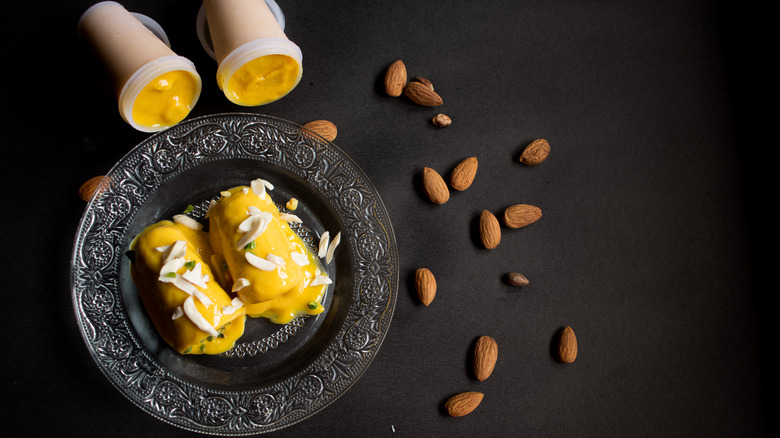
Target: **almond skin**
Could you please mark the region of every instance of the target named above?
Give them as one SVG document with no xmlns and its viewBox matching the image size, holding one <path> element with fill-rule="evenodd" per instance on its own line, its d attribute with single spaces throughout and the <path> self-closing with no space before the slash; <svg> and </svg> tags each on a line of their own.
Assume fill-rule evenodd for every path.
<svg viewBox="0 0 780 438">
<path fill-rule="evenodd" d="M 87 202 L 92 199 L 95 194 L 101 192 L 107 188 L 110 182 L 110 180 L 104 175 L 100 175 L 91 178 L 86 181 L 80 186 L 79 191 L 79 196 L 83 201 Z"/>
<path fill-rule="evenodd" d="M 507 274 L 506 279 L 507 283 L 512 286 L 521 287 L 529 284 L 529 280 L 525 276 L 519 273 L 514 272 Z"/>
<path fill-rule="evenodd" d="M 423 171 L 423 185 L 426 194 L 431 201 L 436 204 L 442 204 L 448 201 L 450 194 L 446 184 L 441 176 L 434 170 L 426 166 Z"/>
<path fill-rule="evenodd" d="M 432 118 L 432 123 L 437 126 L 442 128 L 448 126 L 452 123 L 452 119 L 448 116 L 444 114 L 438 114 Z"/>
<path fill-rule="evenodd" d="M 571 327 L 567 326 L 563 330 L 559 338 L 557 352 L 559 360 L 564 363 L 571 363 L 575 361 L 578 351 L 577 340 L 574 332 Z"/>
<path fill-rule="evenodd" d="M 415 283 L 418 296 L 421 302 L 426 306 L 430 305 L 436 294 L 437 286 L 435 278 L 432 272 L 426 268 L 418 268 L 415 273 Z"/>
<path fill-rule="evenodd" d="M 432 90 L 435 90 L 431 81 L 423 77 L 415 77 L 413 80 L 413 81 L 422 83 L 423 84 L 427 86 Z"/>
<path fill-rule="evenodd" d="M 467 189 L 473 182 L 477 173 L 478 161 L 476 157 L 469 157 L 460 162 L 453 170 L 450 177 L 450 184 L 455 190 L 462 191 Z"/>
<path fill-rule="evenodd" d="M 492 249 L 497 247 L 501 239 L 501 235 L 500 224 L 494 215 L 489 210 L 485 210 L 480 214 L 479 229 L 480 237 L 486 249 Z"/>
<path fill-rule="evenodd" d="M 550 144 L 544 139 L 537 139 L 526 146 L 519 159 L 521 163 L 532 166 L 537 165 L 544 161 L 548 156 L 550 152 Z"/>
<path fill-rule="evenodd" d="M 407 83 L 407 71 L 405 65 L 401 60 L 397 60 L 389 66 L 386 72 L 384 80 L 385 91 L 389 96 L 396 97 L 400 96 L 402 94 L 403 90 Z"/>
<path fill-rule="evenodd" d="M 449 415 L 453 417 L 461 417 L 467 415 L 476 409 L 482 401 L 484 394 L 479 392 L 469 391 L 451 396 L 445 403 L 445 408 Z"/>
<path fill-rule="evenodd" d="M 480 381 L 486 380 L 492 373 L 497 362 L 498 348 L 496 341 L 491 336 L 481 336 L 476 342 L 474 354 L 474 373 L 476 378 Z"/>
<path fill-rule="evenodd" d="M 302 126 L 318 134 L 324 138 L 329 141 L 335 140 L 338 131 L 336 125 L 329 121 L 325 120 L 317 120 L 306 123 Z"/>
<path fill-rule="evenodd" d="M 443 104 L 441 97 L 428 86 L 420 82 L 413 81 L 410 82 L 404 87 L 403 92 L 405 96 L 415 103 L 422 106 L 438 106 Z"/>
<path fill-rule="evenodd" d="M 541 218 L 542 214 L 541 209 L 532 205 L 526 204 L 516 204 L 506 208 L 503 214 L 503 219 L 504 223 L 507 227 L 515 229 L 527 226 L 535 222 Z"/>
</svg>

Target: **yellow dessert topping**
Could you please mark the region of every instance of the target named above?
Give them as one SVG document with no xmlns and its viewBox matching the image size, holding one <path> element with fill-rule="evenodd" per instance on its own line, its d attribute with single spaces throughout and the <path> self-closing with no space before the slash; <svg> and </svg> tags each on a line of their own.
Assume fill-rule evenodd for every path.
<svg viewBox="0 0 780 438">
<path fill-rule="evenodd" d="M 236 71 L 228 81 L 226 93 L 230 96 L 235 103 L 245 106 L 254 106 L 266 104 L 279 99 L 291 91 L 298 83 L 300 71 L 300 66 L 294 58 L 286 55 L 266 55 L 247 62 Z"/>
<path fill-rule="evenodd" d="M 244 332 L 245 308 L 233 309 L 231 298 L 214 278 L 211 269 L 205 261 L 211 257 L 207 234 L 170 221 L 161 221 L 147 228 L 135 238 L 131 247 L 135 254 L 131 269 L 131 275 L 137 286 L 146 310 L 162 338 L 178 352 L 197 354 L 216 354 L 229 350 Z"/>
<path fill-rule="evenodd" d="M 174 221 L 164 220 L 150 226 L 137 236 L 131 246 L 135 256 L 131 266 L 131 273 L 148 313 L 162 338 L 181 354 L 216 354 L 229 350 L 243 333 L 246 316 L 266 318 L 275 323 L 285 324 L 302 315 L 315 315 L 323 312 L 322 299 L 330 281 L 317 255 L 287 223 L 301 221 L 296 216 L 280 212 L 266 190 L 273 190 L 273 185 L 258 178 L 249 185 L 222 191 L 220 200 L 211 202 L 208 210 L 209 232 L 203 231 L 202 225 L 184 214 L 174 215 Z"/>
<path fill-rule="evenodd" d="M 136 124 L 151 128 L 172 126 L 183 120 L 191 111 L 198 89 L 197 79 L 189 72 L 180 70 L 163 73 L 145 86 L 136 98 L 133 104 L 132 115 Z"/>
</svg>

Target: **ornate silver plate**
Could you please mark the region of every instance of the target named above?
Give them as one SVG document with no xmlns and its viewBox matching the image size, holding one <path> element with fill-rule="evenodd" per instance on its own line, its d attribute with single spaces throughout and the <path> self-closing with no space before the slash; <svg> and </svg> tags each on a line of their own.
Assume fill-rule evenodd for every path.
<svg viewBox="0 0 780 438">
<path fill-rule="evenodd" d="M 184 429 L 212 435 L 248 435 L 273 431 L 306 419 L 337 399 L 361 376 L 376 355 L 388 329 L 395 305 L 399 267 L 397 251 L 389 216 L 375 188 L 356 164 L 335 145 L 289 121 L 253 114 L 221 114 L 192 119 L 148 138 L 125 156 L 108 172 L 105 187 L 86 207 L 76 235 L 71 268 L 72 303 L 83 338 L 98 367 L 121 393 L 150 415 Z M 300 200 L 295 212 L 304 222 L 297 231 L 310 243 L 323 232 L 342 233 L 341 244 L 327 269 L 334 282 L 323 301 L 327 311 L 315 317 L 299 318 L 286 325 L 275 325 L 263 319 L 248 319 L 245 333 L 231 352 L 217 356 L 179 355 L 160 339 L 146 314 L 130 275 L 130 241 L 146 226 L 195 205 L 194 215 L 201 218 L 209 201 L 223 189 L 247 183 L 260 176 L 276 186 L 271 195 L 282 208 L 290 196 Z"/>
</svg>

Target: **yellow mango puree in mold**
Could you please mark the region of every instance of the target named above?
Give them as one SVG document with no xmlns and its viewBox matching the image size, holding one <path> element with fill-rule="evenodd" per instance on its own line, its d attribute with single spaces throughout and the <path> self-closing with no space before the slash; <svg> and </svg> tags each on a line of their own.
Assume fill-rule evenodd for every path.
<svg viewBox="0 0 780 438">
<path fill-rule="evenodd" d="M 274 54 L 276 55 L 267 55 L 251 60 L 238 69 L 228 81 L 226 92 L 231 96 L 236 103 L 246 106 L 253 106 L 262 105 L 279 99 L 291 91 L 297 84 L 299 78 L 300 66 L 296 60 L 290 56 Z M 222 80 L 217 82 L 221 84 Z"/>
<path fill-rule="evenodd" d="M 226 264 L 231 282 L 243 278 L 249 281 L 249 285 L 237 291 L 238 296 L 245 304 L 247 316 L 267 318 L 276 323 L 284 324 L 303 314 L 313 315 L 321 313 L 324 309 L 320 303 L 327 285 L 308 286 L 317 275 L 325 275 L 318 258 L 281 217 L 278 209 L 268 194 L 263 199 L 246 186 L 230 189 L 231 196 L 221 198 L 209 211 L 209 235 L 214 256 L 214 264 Z M 272 219 L 265 231 L 250 244 L 250 249 L 236 247 L 243 235 L 237 228 L 247 217 L 250 206 L 272 215 Z M 246 260 L 246 251 L 265 259 L 270 253 L 279 257 L 285 262 L 269 271 L 259 270 Z M 292 253 L 305 254 L 307 263 L 302 267 L 291 258 Z"/>
<path fill-rule="evenodd" d="M 149 127 L 172 126 L 182 121 L 190 113 L 197 91 L 197 79 L 189 72 L 180 70 L 163 73 L 145 86 L 136 98 L 133 104 L 132 115 L 134 121 L 139 125 Z"/>
<path fill-rule="evenodd" d="M 318 257 L 281 216 L 270 195 L 266 194 L 263 199 L 247 186 L 229 189 L 230 196 L 224 196 L 209 208 L 209 232 L 191 229 L 183 225 L 166 220 L 151 225 L 136 237 L 131 246 L 135 254 L 131 267 L 131 273 L 149 315 L 162 338 L 181 354 L 217 354 L 229 350 L 243 333 L 246 316 L 266 318 L 275 323 L 286 324 L 298 316 L 319 314 L 325 311 L 321 303 L 327 284 L 310 286 L 310 282 L 318 275 L 326 275 Z M 199 313 L 214 324 L 221 335 L 214 337 L 201 330 L 185 315 L 172 319 L 172 315 L 190 295 L 170 283 L 159 281 L 164 255 L 160 248 L 173 244 L 178 240 L 187 240 L 185 258 L 202 264 L 202 274 L 209 276 L 206 289 L 201 289 L 212 302 L 212 306 L 206 306 L 194 298 Z M 247 246 L 237 249 L 237 244 L 245 234 L 238 230 L 239 224 L 248 218 L 250 206 L 269 213 L 273 216 L 264 232 Z M 268 272 L 252 266 L 246 259 L 246 251 L 265 258 L 271 253 L 285 261 Z M 237 297 L 245 304 L 234 313 L 227 315 L 221 313 L 221 309 L 232 304 L 233 297 Z M 307 263 L 301 266 L 290 257 L 293 252 L 305 254 Z M 232 293 L 234 281 L 240 278 L 248 280 L 250 284 Z M 187 268 L 182 267 L 178 273 L 182 275 Z"/>
<path fill-rule="evenodd" d="M 236 341 L 244 333 L 245 309 L 240 308 L 230 315 L 222 314 L 223 307 L 231 305 L 231 298 L 215 279 L 212 271 L 206 262 L 211 256 L 206 233 L 190 229 L 184 226 L 165 220 L 149 226 L 135 238 L 131 247 L 135 254 L 131 267 L 131 275 L 137 287 L 147 312 L 161 337 L 179 353 L 202 354 L 216 354 L 224 352 L 233 347 Z M 187 241 L 185 259 L 201 264 L 202 274 L 210 276 L 205 289 L 199 289 L 212 301 L 211 305 L 206 306 L 198 299 L 193 300 L 199 313 L 214 325 L 219 334 L 215 337 L 197 327 L 185 314 L 173 320 L 172 316 L 190 295 L 171 283 L 158 281 L 165 253 L 157 249 L 182 240 Z M 189 268 L 183 265 L 177 273 L 182 274 Z"/>
</svg>

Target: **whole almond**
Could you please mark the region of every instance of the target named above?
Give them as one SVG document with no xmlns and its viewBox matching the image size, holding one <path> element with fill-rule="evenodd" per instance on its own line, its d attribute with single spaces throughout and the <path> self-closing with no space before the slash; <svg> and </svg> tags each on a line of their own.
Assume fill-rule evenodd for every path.
<svg viewBox="0 0 780 438">
<path fill-rule="evenodd" d="M 514 286 L 520 287 L 529 284 L 529 280 L 523 275 L 519 273 L 514 272 L 507 274 L 507 281 L 509 285 Z"/>
<path fill-rule="evenodd" d="M 423 84 L 427 86 L 432 90 L 435 90 L 431 81 L 423 77 L 415 77 L 413 80 L 413 81 L 422 83 Z"/>
<path fill-rule="evenodd" d="M 542 215 L 541 209 L 532 205 L 526 204 L 516 204 L 506 208 L 503 215 L 503 219 L 504 223 L 507 227 L 515 229 L 527 226 L 537 221 Z"/>
<path fill-rule="evenodd" d="M 550 144 L 544 139 L 537 139 L 526 146 L 519 159 L 520 162 L 529 165 L 537 165 L 544 161 L 548 156 L 550 152 Z"/>
<path fill-rule="evenodd" d="M 385 74 L 384 83 L 386 93 L 393 97 L 397 97 L 401 95 L 407 82 L 407 73 L 405 65 L 401 60 L 397 60 L 389 66 Z"/>
<path fill-rule="evenodd" d="M 306 123 L 303 127 L 316 133 L 324 138 L 329 141 L 333 141 L 337 135 L 337 129 L 336 125 L 329 121 L 325 120 L 317 120 Z"/>
<path fill-rule="evenodd" d="M 448 116 L 444 114 L 438 114 L 432 118 L 432 123 L 437 126 L 440 127 L 444 127 L 449 126 L 452 122 L 451 118 Z"/>
<path fill-rule="evenodd" d="M 100 175 L 91 178 L 86 181 L 80 186 L 79 191 L 79 197 L 84 201 L 88 201 L 92 199 L 96 194 L 101 192 L 107 188 L 111 180 L 104 175 Z"/>
<path fill-rule="evenodd" d="M 436 204 L 444 204 L 449 198 L 450 194 L 446 184 L 441 176 L 434 170 L 426 166 L 423 171 L 423 184 L 425 192 L 429 199 Z"/>
<path fill-rule="evenodd" d="M 453 417 L 461 417 L 470 413 L 476 409 L 482 401 L 484 394 L 479 392 L 469 391 L 451 396 L 445 403 L 445 408 L 449 415 Z"/>
<path fill-rule="evenodd" d="M 491 336 L 481 336 L 476 342 L 474 354 L 474 373 L 476 378 L 480 381 L 486 380 L 492 373 L 497 362 L 498 348 L 496 341 Z"/>
<path fill-rule="evenodd" d="M 497 247 L 501 239 L 501 235 L 500 224 L 494 215 L 489 210 L 483 210 L 480 216 L 479 229 L 480 237 L 486 249 L 492 249 Z"/>
<path fill-rule="evenodd" d="M 567 326 L 561 333 L 559 338 L 557 352 L 559 360 L 564 363 L 571 363 L 575 361 L 578 351 L 577 340 L 574 332 L 571 327 Z"/>
<path fill-rule="evenodd" d="M 421 302 L 427 307 L 433 300 L 436 294 L 437 284 L 433 273 L 427 268 L 418 268 L 415 273 L 415 283 L 418 296 Z"/>
<path fill-rule="evenodd" d="M 420 82 L 413 81 L 410 82 L 404 87 L 403 92 L 405 96 L 415 103 L 422 106 L 438 106 L 443 104 L 441 97 L 428 86 Z"/>
<path fill-rule="evenodd" d="M 471 185 L 475 178 L 478 166 L 478 161 L 476 157 L 470 157 L 461 161 L 453 170 L 450 176 L 450 184 L 455 190 L 462 191 L 467 189 Z"/>
</svg>

